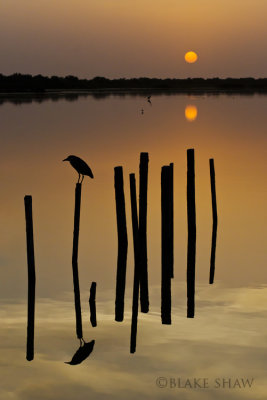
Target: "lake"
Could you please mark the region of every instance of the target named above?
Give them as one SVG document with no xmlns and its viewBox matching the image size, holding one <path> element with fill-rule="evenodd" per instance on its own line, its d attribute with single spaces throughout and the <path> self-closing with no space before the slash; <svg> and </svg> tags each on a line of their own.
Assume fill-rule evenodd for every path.
<svg viewBox="0 0 267 400">
<path fill-rule="evenodd" d="M 152 95 L 150 105 L 144 95 L 117 95 L 102 96 L 61 97 L 42 101 L 8 98 L 0 101 L 1 141 L 1 205 L 0 250 L 1 272 L 0 296 L 1 300 L 1 358 L 0 399 L 24 400 L 37 399 L 122 399 L 150 398 L 213 399 L 264 399 L 267 390 L 266 373 L 266 324 L 267 312 L 266 223 L 266 136 L 267 117 L 265 96 L 203 95 Z M 133 252 L 129 180 L 129 173 L 135 173 L 138 182 L 140 152 L 149 152 L 148 201 L 148 265 L 150 313 L 139 315 L 136 354 L 130 354 L 131 303 L 133 280 Z M 83 182 L 79 250 L 79 269 L 84 335 L 86 341 L 95 339 L 95 347 L 90 357 L 79 366 L 66 365 L 79 345 L 76 335 L 71 261 L 73 232 L 74 190 L 78 175 L 70 165 L 61 161 L 72 153 L 89 163 L 95 179 L 85 178 Z M 161 202 L 160 182 L 161 166 L 174 162 L 174 278 L 172 282 L 172 325 L 161 325 L 160 312 L 161 248 Z M 114 166 L 123 166 L 127 224 L 129 242 L 126 287 L 125 319 L 123 323 L 114 322 L 114 310 L 117 258 L 117 236 L 114 181 Z M 196 271 L 196 310 L 194 319 L 186 319 L 187 208 L 186 203 L 186 150 L 195 148 L 197 246 Z M 27 317 L 27 271 L 24 195 L 32 195 L 36 272 L 36 306 L 35 359 L 30 363 L 25 360 Z M 212 223 L 209 158 L 215 161 L 218 220 L 215 285 L 208 285 Z M 97 282 L 96 305 L 98 327 L 91 328 L 88 301 L 91 281 Z M 242 379 L 250 381 L 244 386 Z"/>
</svg>

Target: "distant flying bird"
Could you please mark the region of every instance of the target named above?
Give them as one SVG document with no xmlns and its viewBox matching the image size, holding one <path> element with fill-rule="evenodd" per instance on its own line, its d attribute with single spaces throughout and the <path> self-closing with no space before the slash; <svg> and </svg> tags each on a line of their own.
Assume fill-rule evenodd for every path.
<svg viewBox="0 0 267 400">
<path fill-rule="evenodd" d="M 95 342 L 95 340 L 93 340 L 87 343 L 82 339 L 83 343 L 83 345 L 81 345 L 72 358 L 73 359 L 69 362 L 64 362 L 67 364 L 73 365 L 77 365 L 79 364 L 83 361 L 90 355 L 93 350 Z"/>
<path fill-rule="evenodd" d="M 93 174 L 90 168 L 86 163 L 85 161 L 78 157 L 73 155 L 71 155 L 62 161 L 69 161 L 72 167 L 77 171 L 79 175 L 78 182 L 79 183 L 83 183 L 82 182 L 84 178 L 84 175 L 91 177 L 89 178 L 94 178 Z M 80 181 L 80 177 L 82 174 L 82 178 L 81 182 Z"/>
</svg>

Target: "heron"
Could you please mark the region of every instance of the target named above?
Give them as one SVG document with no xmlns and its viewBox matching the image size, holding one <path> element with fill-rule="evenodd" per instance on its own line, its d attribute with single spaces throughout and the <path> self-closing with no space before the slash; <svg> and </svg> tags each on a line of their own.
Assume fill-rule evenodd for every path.
<svg viewBox="0 0 267 400">
<path fill-rule="evenodd" d="M 81 363 L 83 361 L 90 355 L 93 350 L 95 342 L 95 340 L 89 341 L 91 342 L 86 342 L 82 339 L 80 339 L 80 343 L 81 343 L 79 348 L 76 352 L 72 358 L 73 359 L 69 362 L 64 362 L 67 364 L 73 365 L 77 365 Z"/>
<path fill-rule="evenodd" d="M 69 155 L 68 157 L 63 160 L 64 161 L 69 161 L 72 167 L 77 171 L 79 175 L 78 182 L 79 183 L 82 183 L 85 175 L 88 176 L 93 179 L 94 177 L 92 172 L 90 168 L 85 161 L 78 157 L 73 155 Z M 81 182 L 80 182 L 80 178 L 82 174 L 82 178 Z"/>
</svg>

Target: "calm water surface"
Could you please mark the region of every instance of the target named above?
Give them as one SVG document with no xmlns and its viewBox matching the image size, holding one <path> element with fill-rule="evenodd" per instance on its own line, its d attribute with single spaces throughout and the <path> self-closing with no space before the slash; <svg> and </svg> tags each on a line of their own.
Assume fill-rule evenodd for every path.
<svg viewBox="0 0 267 400">
<path fill-rule="evenodd" d="M 1 186 L 0 207 L 1 318 L 0 399 L 106 399 L 166 398 L 197 399 L 264 399 L 267 390 L 266 367 L 267 270 L 266 265 L 266 96 L 194 96 L 175 95 L 171 96 L 152 96 L 152 107 L 143 96 L 115 96 L 99 99 L 89 96 L 71 102 L 65 100 L 15 105 L 5 101 L 0 107 L 1 130 L 0 169 Z M 129 349 L 133 264 L 129 193 L 129 173 L 139 171 L 139 154 L 142 150 L 149 152 L 148 225 L 148 266 L 151 312 L 139 318 L 136 355 L 129 355 Z M 75 331 L 71 265 L 74 193 L 77 173 L 61 160 L 70 154 L 75 154 L 86 160 L 93 170 L 96 179 L 85 178 L 83 186 L 79 251 L 79 271 L 85 340 L 96 339 L 94 352 L 82 365 L 74 367 L 65 364 L 78 347 Z M 162 327 L 160 319 L 160 262 L 161 258 L 160 183 L 160 167 L 174 161 L 174 190 L 175 258 L 173 288 L 173 325 Z M 119 165 L 124 167 L 126 206 L 129 241 L 125 321 L 119 324 L 114 321 L 114 303 L 117 245 L 114 185 L 113 181 L 114 167 Z M 186 192 L 186 151 L 194 147 L 196 160 L 197 261 L 196 268 L 196 318 L 186 319 L 186 255 L 187 247 Z M 24 209 L 24 194 L 32 194 L 33 206 L 37 279 L 35 360 L 30 363 L 25 360 L 27 277 Z M 212 156 L 215 161 L 218 213 L 219 220 L 216 261 L 215 286 L 208 286 L 210 248 L 212 223 L 209 172 L 209 160 Z M 97 281 L 97 328 L 90 328 L 88 303 L 89 289 L 92 281 Z M 208 388 L 178 388 L 170 379 L 208 378 Z M 228 383 L 222 388 L 222 379 L 243 379 L 254 379 L 251 388 L 229 387 Z M 167 387 L 160 387 L 155 383 L 158 377 L 166 378 Z M 217 377 L 221 386 L 216 387 Z"/>
</svg>

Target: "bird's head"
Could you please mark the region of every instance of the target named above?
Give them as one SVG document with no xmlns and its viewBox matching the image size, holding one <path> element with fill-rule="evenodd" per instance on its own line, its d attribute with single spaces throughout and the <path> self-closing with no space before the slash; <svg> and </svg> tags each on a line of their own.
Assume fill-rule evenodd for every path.
<svg viewBox="0 0 267 400">
<path fill-rule="evenodd" d="M 68 157 L 62 160 L 63 161 L 70 161 L 76 156 L 70 155 Z"/>
</svg>

